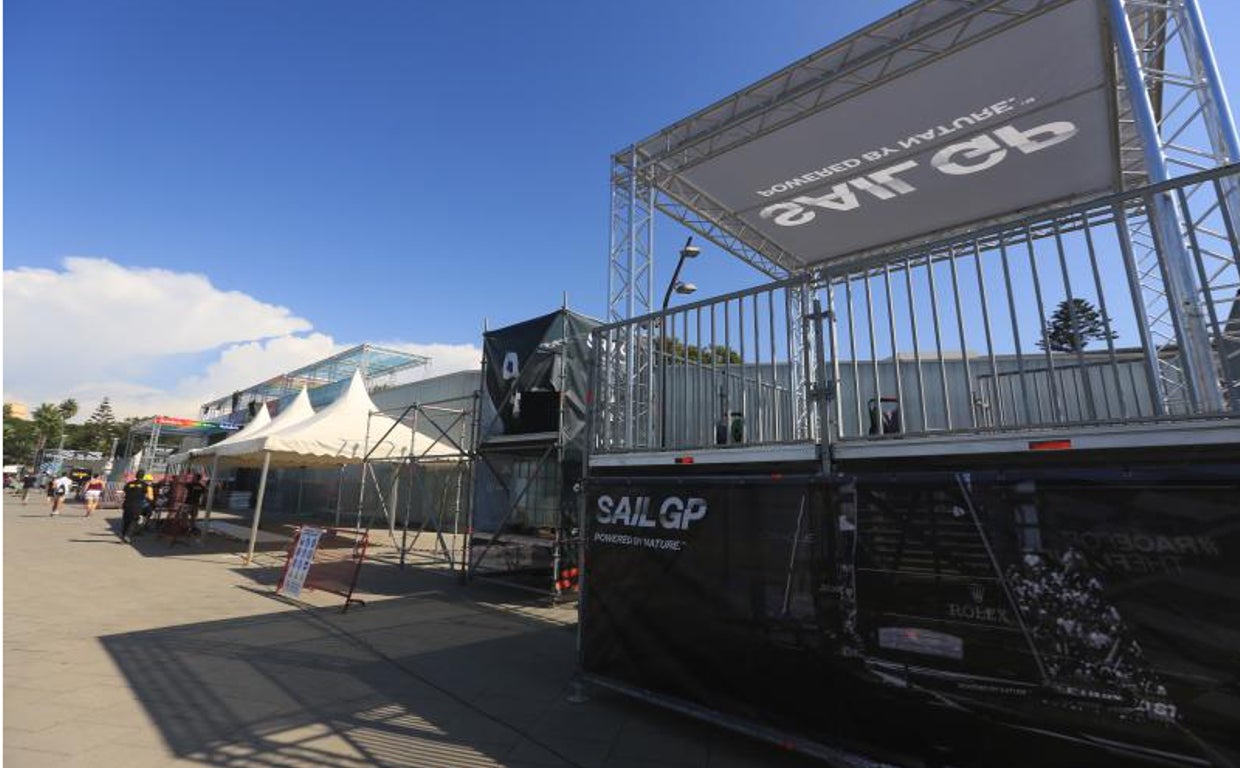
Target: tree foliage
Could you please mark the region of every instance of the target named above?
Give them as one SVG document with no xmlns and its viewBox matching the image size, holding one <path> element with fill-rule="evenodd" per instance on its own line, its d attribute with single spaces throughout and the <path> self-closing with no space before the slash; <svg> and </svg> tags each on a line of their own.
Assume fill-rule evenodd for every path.
<svg viewBox="0 0 1240 768">
<path fill-rule="evenodd" d="M 1061 302 L 1047 322 L 1042 338 L 1036 343 L 1040 349 L 1056 352 L 1081 352 L 1092 340 L 1114 340 L 1119 335 L 1114 331 L 1109 330 L 1098 310 L 1088 300 L 1077 298 L 1069 298 Z"/>
<path fill-rule="evenodd" d="M 106 452 L 110 450 L 114 439 L 122 436 L 124 429 L 116 420 L 108 397 L 105 396 L 91 414 L 79 430 L 78 447 L 84 450 Z"/>
<path fill-rule="evenodd" d="M 79 406 L 76 400 L 72 398 L 68 398 L 57 405 L 56 407 L 62 414 L 64 422 L 70 421 L 79 411 Z"/>
<path fill-rule="evenodd" d="M 668 336 L 659 338 L 658 345 L 661 351 L 670 356 L 672 363 L 683 362 L 687 358 L 690 363 L 700 363 L 704 365 L 732 363 L 739 365 L 742 361 L 741 356 L 738 352 L 723 345 L 716 345 L 712 347 L 701 347 L 694 345 L 686 345 L 676 337 Z"/>
<path fill-rule="evenodd" d="M 38 433 L 47 444 L 54 444 L 64 432 L 65 426 L 65 419 L 64 412 L 57 405 L 50 403 L 43 403 L 35 409 L 32 415 L 32 419 Z"/>
<path fill-rule="evenodd" d="M 33 421 L 17 418 L 13 416 L 9 405 L 5 403 L 3 413 L 3 464 L 27 464 L 32 460 L 36 445 L 37 435 L 37 428 Z"/>
<path fill-rule="evenodd" d="M 69 398 L 57 403 L 44 402 L 36 408 L 28 421 L 13 417 L 7 405 L 4 411 L 4 461 L 8 464 L 31 464 L 39 460 L 39 453 L 63 445 L 64 449 L 107 452 L 111 448 L 113 439 L 123 437 L 132 421 L 116 422 L 109 399 L 105 396 L 84 424 L 69 423 L 79 412 L 80 406 L 75 399 Z"/>
</svg>

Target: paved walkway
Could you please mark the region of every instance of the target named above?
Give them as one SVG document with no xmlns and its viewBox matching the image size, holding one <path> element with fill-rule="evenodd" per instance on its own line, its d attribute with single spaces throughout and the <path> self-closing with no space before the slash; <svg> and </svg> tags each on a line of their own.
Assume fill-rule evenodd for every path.
<svg viewBox="0 0 1240 768">
<path fill-rule="evenodd" d="M 360 585 L 369 605 L 341 615 L 338 598 L 316 593 L 310 608 L 285 604 L 271 594 L 279 559 L 265 552 L 250 569 L 241 565 L 240 544 L 214 537 L 207 547 L 174 546 L 146 535 L 131 547 L 115 538 L 119 514 L 109 509 L 86 520 L 77 504 L 53 519 L 43 498 L 25 505 L 7 493 L 4 500 L 4 766 L 76 766 L 141 768 L 170 765 L 271 766 L 541 766 L 745 768 L 808 766 L 808 762 L 773 747 L 603 691 L 594 691 L 585 705 L 567 702 L 574 663 L 574 610 L 530 603 L 519 593 L 488 586 L 461 587 L 452 578 L 429 569 L 366 564 Z"/>
</svg>

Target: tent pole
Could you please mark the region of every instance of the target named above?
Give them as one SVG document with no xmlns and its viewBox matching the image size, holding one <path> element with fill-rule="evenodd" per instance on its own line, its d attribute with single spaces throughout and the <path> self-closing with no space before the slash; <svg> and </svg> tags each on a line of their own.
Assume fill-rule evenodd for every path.
<svg viewBox="0 0 1240 768">
<path fill-rule="evenodd" d="M 340 518 L 342 506 L 342 500 L 343 484 L 345 469 L 345 465 L 341 465 L 339 469 L 338 478 L 338 486 L 336 504 L 334 527 L 339 528 L 340 524 Z"/>
<path fill-rule="evenodd" d="M 370 435 L 370 426 L 371 416 L 368 412 L 365 440 L 363 444 L 364 448 L 363 459 L 361 467 L 357 513 L 356 520 L 355 532 L 360 532 L 362 527 L 362 517 L 365 498 L 365 493 L 367 472 L 371 450 L 369 441 Z M 376 491 L 380 490 L 376 478 Z M 374 478 L 373 470 L 370 477 Z M 369 530 L 370 525 L 366 526 Z"/>
<path fill-rule="evenodd" d="M 398 498 L 398 488 L 400 475 L 399 471 L 399 467 L 394 469 L 386 507 L 387 505 L 389 528 L 389 533 L 392 541 L 395 541 L 395 528 Z"/>
<path fill-rule="evenodd" d="M 245 562 L 246 566 L 251 563 L 255 547 L 268 476 L 271 455 L 270 451 L 265 451 L 258 492 Z"/>
<path fill-rule="evenodd" d="M 211 515 L 213 506 L 215 489 L 217 485 L 217 474 L 219 458 L 217 453 L 213 458 L 209 475 L 205 514 L 202 532 L 199 540 L 204 543 L 210 532 Z"/>
</svg>

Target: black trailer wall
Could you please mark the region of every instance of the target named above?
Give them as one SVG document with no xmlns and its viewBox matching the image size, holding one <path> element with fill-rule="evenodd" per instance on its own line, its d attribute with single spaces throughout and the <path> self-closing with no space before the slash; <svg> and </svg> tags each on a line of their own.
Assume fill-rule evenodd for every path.
<svg viewBox="0 0 1240 768">
<path fill-rule="evenodd" d="M 587 576 L 582 615 L 583 665 L 588 674 L 828 743 L 896 759 L 899 754 L 938 755 L 962 765 L 1230 764 L 1240 759 L 1235 736 L 1240 730 L 1240 471 L 1233 465 L 1118 470 L 1050 468 L 1000 472 L 882 473 L 830 478 L 590 478 L 587 497 Z"/>
</svg>

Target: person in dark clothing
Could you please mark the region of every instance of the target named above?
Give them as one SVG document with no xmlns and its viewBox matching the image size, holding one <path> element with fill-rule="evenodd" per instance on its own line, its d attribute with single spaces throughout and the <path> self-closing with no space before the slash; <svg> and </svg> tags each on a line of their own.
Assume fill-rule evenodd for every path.
<svg viewBox="0 0 1240 768">
<path fill-rule="evenodd" d="M 154 496 L 153 489 L 149 481 L 145 479 L 143 474 L 140 470 L 135 477 L 124 485 L 123 490 L 121 539 L 126 542 L 130 542 L 131 530 L 140 516 L 149 515 L 149 510 Z"/>
<path fill-rule="evenodd" d="M 197 518 L 203 504 L 207 489 L 200 473 L 195 473 L 186 484 L 185 504 L 190 518 L 190 526 L 191 532 L 197 533 Z"/>
<path fill-rule="evenodd" d="M 38 484 L 38 479 L 36 475 L 32 473 L 29 473 L 24 476 L 22 483 L 22 490 L 21 499 L 23 504 L 27 503 L 28 498 L 30 491 Z"/>
</svg>

